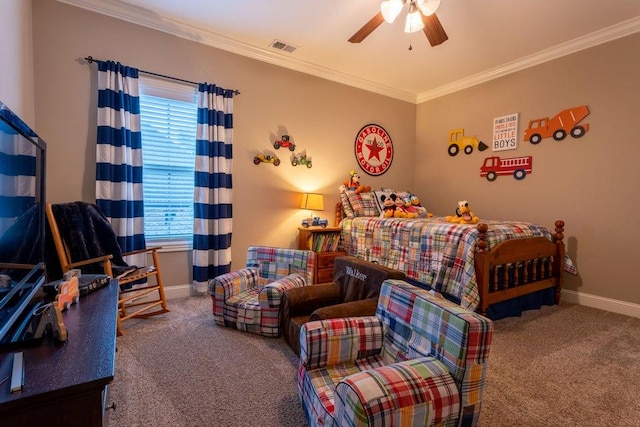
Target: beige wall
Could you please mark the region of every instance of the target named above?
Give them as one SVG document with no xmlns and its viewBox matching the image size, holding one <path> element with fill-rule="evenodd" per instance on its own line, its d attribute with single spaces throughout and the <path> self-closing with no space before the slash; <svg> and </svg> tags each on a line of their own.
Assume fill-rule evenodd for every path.
<svg viewBox="0 0 640 427">
<path fill-rule="evenodd" d="M 49 0 L 33 0 L 37 130 L 49 144 L 49 197 L 51 201 L 94 200 L 94 168 L 96 68 L 79 60 L 85 56 L 116 60 L 139 68 L 195 81 L 206 81 L 243 91 L 234 101 L 234 215 L 233 258 L 235 267 L 244 263 L 246 246 L 253 244 L 296 246 L 296 228 L 305 214 L 296 209 L 297 192 L 303 189 L 325 192 L 327 209 L 321 216 L 332 219 L 331 207 L 337 200 L 337 188 L 351 169 L 358 169 L 353 156 L 354 135 L 365 123 L 380 123 L 392 136 L 395 148 L 394 164 L 384 176 L 375 178 L 362 174 L 365 185 L 414 188 L 430 211 L 444 215 L 452 213 L 458 199 L 468 199 L 480 218 L 529 220 L 552 226 L 555 219 L 565 220 L 567 250 L 581 271 L 578 277 L 567 276 L 566 288 L 605 302 L 611 299 L 632 304 L 640 304 L 640 292 L 634 276 L 632 244 L 640 240 L 635 221 L 639 206 L 634 189 L 640 179 L 636 163 L 640 149 L 636 133 L 639 62 L 640 35 L 636 34 L 416 106 L 249 59 Z M 580 141 L 569 138 L 561 142 L 545 139 L 537 147 L 520 140 L 518 150 L 500 152 L 501 156 L 533 155 L 535 171 L 521 182 L 505 175 L 491 184 L 479 176 L 479 166 L 490 151 L 450 157 L 446 151 L 448 130 L 459 127 L 487 142 L 491 137 L 492 118 L 511 113 L 520 113 L 520 136 L 530 119 L 554 114 L 565 108 L 585 104 L 590 107 L 590 130 Z M 314 159 L 312 170 L 287 164 L 288 153 L 277 151 L 283 162 L 278 168 L 264 163 L 255 167 L 250 159 L 260 150 L 269 149 L 271 140 L 287 131 L 299 145 Z M 191 282 L 189 252 L 162 254 L 169 286 Z"/>
<path fill-rule="evenodd" d="M 35 127 L 33 67 L 33 62 L 31 14 L 31 2 L 26 0 L 1 0 L 0 6 L 0 55 L 2 62 L 0 69 L 0 100 L 29 125 Z"/>
<path fill-rule="evenodd" d="M 416 164 L 415 187 L 420 194 L 428 194 L 428 208 L 440 214 L 452 214 L 459 199 L 468 199 L 479 218 L 526 220 L 552 226 L 557 218 L 565 221 L 568 252 L 577 265 L 580 276 L 566 276 L 566 289 L 636 304 L 640 303 L 640 290 L 635 270 L 635 246 L 640 240 L 638 186 L 640 182 L 640 141 L 638 137 L 640 56 L 640 34 L 635 34 L 447 96 L 418 105 L 416 156 L 425 167 Z M 450 157 L 446 151 L 448 130 L 459 127 L 485 141 L 490 141 L 492 134 L 492 118 L 512 113 L 521 114 L 518 150 L 495 153 L 504 157 L 533 155 L 533 173 L 521 181 L 503 175 L 492 183 L 479 176 L 479 169 L 485 157 L 491 155 L 491 150 Z M 583 121 L 590 124 L 590 130 L 580 139 L 568 138 L 560 142 L 545 138 L 535 146 L 521 139 L 530 119 L 554 115 L 563 109 L 588 104 L 591 114 Z"/>
<path fill-rule="evenodd" d="M 33 0 L 35 70 L 38 131 L 48 144 L 48 197 L 50 201 L 95 200 L 96 65 L 88 65 L 79 59 L 90 55 L 100 59 L 112 59 L 138 68 L 194 81 L 206 81 L 243 92 L 234 99 L 233 206 L 234 225 L 232 252 L 234 266 L 244 265 L 247 245 L 258 244 L 294 247 L 297 243 L 297 227 L 308 214 L 297 209 L 299 190 L 312 190 L 324 193 L 326 210 L 320 215 L 333 221 L 333 207 L 338 200 L 338 186 L 348 178 L 349 170 L 359 168 L 355 161 L 353 144 L 357 131 L 367 123 L 379 123 L 392 135 L 396 151 L 391 168 L 382 178 L 375 179 L 363 173 L 362 182 L 366 185 L 407 187 L 413 180 L 415 131 L 415 105 L 284 69 L 50 0 Z M 270 164 L 253 165 L 252 160 L 259 150 L 274 150 L 270 143 L 285 131 L 292 136 L 300 150 L 305 149 L 313 161 L 313 168 L 293 167 L 289 162 L 289 152 L 281 149 L 277 153 L 283 162 L 277 168 Z M 191 255 L 187 252 L 164 254 L 162 261 L 168 285 L 179 285 L 191 282 Z"/>
</svg>

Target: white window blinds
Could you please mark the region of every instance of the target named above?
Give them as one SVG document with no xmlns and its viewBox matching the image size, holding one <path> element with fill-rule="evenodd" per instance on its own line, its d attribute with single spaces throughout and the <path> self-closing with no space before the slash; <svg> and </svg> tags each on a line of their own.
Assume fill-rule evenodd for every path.
<svg viewBox="0 0 640 427">
<path fill-rule="evenodd" d="M 194 173 L 197 120 L 196 88 L 192 85 L 176 83 L 150 78 L 140 78 L 140 107 L 141 131 L 143 162 L 143 179 L 145 236 L 147 241 L 166 246 L 173 244 L 179 246 L 192 244 L 193 222 Z"/>
</svg>

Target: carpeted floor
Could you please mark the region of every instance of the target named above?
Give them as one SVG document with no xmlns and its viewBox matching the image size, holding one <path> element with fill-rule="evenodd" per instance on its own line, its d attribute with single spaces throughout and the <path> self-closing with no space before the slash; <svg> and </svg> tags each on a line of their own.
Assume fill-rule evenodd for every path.
<svg viewBox="0 0 640 427">
<path fill-rule="evenodd" d="M 154 318 L 128 321 L 124 324 L 125 335 L 118 338 L 115 382 L 110 387 L 110 400 L 116 404 L 116 411 L 109 411 L 110 427 L 200 427 L 307 426 L 296 392 L 297 358 L 282 339 L 266 338 L 216 326 L 212 317 L 209 296 L 170 301 L 171 312 Z M 640 420 L 640 320 L 576 305 L 563 305 L 526 312 L 522 317 L 497 320 L 480 423 L 480 427 L 599 426 L 639 427 Z"/>
<path fill-rule="evenodd" d="M 124 334 L 117 340 L 116 377 L 110 389 L 110 400 L 116 404 L 116 410 L 109 412 L 110 427 L 210 427 L 297 426 L 304 425 L 304 415 L 297 396 L 295 374 L 297 367 L 297 357 L 282 339 L 270 339 L 216 326 L 211 313 L 211 302 L 209 296 L 169 301 L 170 313 L 143 320 L 133 320 L 125 323 Z"/>
</svg>

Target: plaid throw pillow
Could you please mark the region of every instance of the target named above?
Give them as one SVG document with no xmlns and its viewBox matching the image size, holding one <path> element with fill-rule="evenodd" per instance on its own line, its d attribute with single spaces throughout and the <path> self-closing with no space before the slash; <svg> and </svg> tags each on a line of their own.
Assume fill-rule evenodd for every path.
<svg viewBox="0 0 640 427">
<path fill-rule="evenodd" d="M 379 211 L 376 204 L 375 195 L 373 192 L 369 192 L 355 193 L 355 191 L 346 190 L 346 193 L 349 200 L 351 206 L 354 212 L 354 217 L 362 217 L 360 216 L 370 217 L 379 216 Z"/>
<path fill-rule="evenodd" d="M 347 187 L 342 184 L 338 190 L 340 193 L 340 203 L 342 206 L 342 211 L 345 218 L 354 218 L 353 212 L 353 208 L 351 207 L 351 203 L 349 203 L 349 196 L 347 196 Z"/>
<path fill-rule="evenodd" d="M 349 218 L 353 218 L 355 216 L 354 213 L 353 209 L 349 201 L 348 195 L 346 194 L 346 190 L 340 192 L 340 198 L 342 207 L 345 217 Z"/>
</svg>

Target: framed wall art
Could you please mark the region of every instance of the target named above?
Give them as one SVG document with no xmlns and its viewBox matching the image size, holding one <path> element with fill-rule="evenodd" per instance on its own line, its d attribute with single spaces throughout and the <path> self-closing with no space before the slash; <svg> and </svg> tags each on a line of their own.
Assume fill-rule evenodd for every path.
<svg viewBox="0 0 640 427">
<path fill-rule="evenodd" d="M 384 174 L 389 168 L 393 159 L 393 146 L 391 137 L 388 133 L 382 126 L 375 124 L 367 124 L 360 129 L 355 139 L 354 147 L 356 159 L 362 170 L 369 175 L 376 176 Z"/>
</svg>

